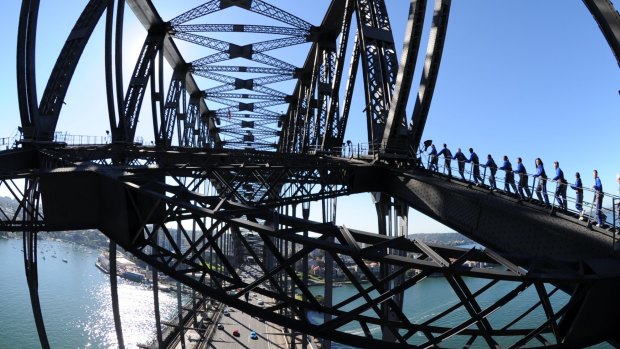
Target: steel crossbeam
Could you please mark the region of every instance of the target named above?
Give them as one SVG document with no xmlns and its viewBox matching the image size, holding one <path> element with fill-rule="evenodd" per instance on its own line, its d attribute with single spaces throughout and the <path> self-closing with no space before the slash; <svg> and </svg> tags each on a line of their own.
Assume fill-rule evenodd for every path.
<svg viewBox="0 0 620 349">
<path fill-rule="evenodd" d="M 176 17 L 170 21 L 174 25 L 178 25 L 206 15 L 232 6 L 236 6 L 274 19 L 290 25 L 299 29 L 310 30 L 312 25 L 296 16 L 280 9 L 261 0 L 244 0 L 240 1 L 230 0 L 212 0 Z"/>
<path fill-rule="evenodd" d="M 296 75 L 297 69 L 288 70 L 284 69 L 270 68 L 261 67 L 241 66 L 226 66 L 220 65 L 206 66 L 202 66 L 192 67 L 192 71 L 198 75 L 202 72 L 212 72 L 216 71 L 221 72 L 235 72 L 252 73 L 261 74 L 284 75 Z"/>
<path fill-rule="evenodd" d="M 174 32 L 170 34 L 175 38 L 210 48 L 220 52 L 197 60 L 191 63 L 194 66 L 200 66 L 234 58 L 241 57 L 282 69 L 296 69 L 290 64 L 263 53 L 262 52 L 299 44 L 305 43 L 307 39 L 296 37 L 272 40 L 244 46 L 240 46 L 227 42 L 190 33 Z"/>
<path fill-rule="evenodd" d="M 311 33 L 307 30 L 287 27 L 273 26 L 234 24 L 194 24 L 192 25 L 176 25 L 172 27 L 172 30 L 176 32 L 246 32 L 251 33 L 272 34 L 289 36 L 308 37 Z"/>
</svg>

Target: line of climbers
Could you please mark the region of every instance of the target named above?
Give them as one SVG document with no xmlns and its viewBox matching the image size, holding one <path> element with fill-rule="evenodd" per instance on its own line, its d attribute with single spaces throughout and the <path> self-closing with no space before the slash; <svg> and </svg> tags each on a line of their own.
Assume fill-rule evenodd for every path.
<svg viewBox="0 0 620 349">
<path fill-rule="evenodd" d="M 495 175 L 498 169 L 505 171 L 504 192 L 511 194 L 511 186 L 518 200 L 532 202 L 532 195 L 528 183 L 529 178 L 521 157 L 517 157 L 517 166 L 514 170 L 508 156 L 504 155 L 502 167 L 498 167 L 491 154 L 488 154 L 486 163 L 481 165 L 478 157 L 473 148 L 469 148 L 470 157 L 468 159 L 462 152 L 460 147 L 454 156 L 444 142 L 443 149 L 438 152 L 433 143 L 430 150 L 428 170 L 438 172 L 438 161 L 440 156 L 444 157 L 444 165 L 447 170 L 449 178 L 453 178 L 451 164 L 451 160 L 457 160 L 459 173 L 463 181 L 469 181 L 464 177 L 465 163 L 471 163 L 473 180 L 476 186 L 485 186 L 484 181 L 480 174 L 480 166 L 490 169 L 489 182 L 489 190 L 497 191 Z M 566 195 L 568 184 L 560 167 L 558 161 L 554 161 L 555 176 L 549 179 L 545 171 L 543 161 L 539 158 L 535 159 L 536 173 L 532 176 L 539 179 L 536 193 L 539 204 L 547 208 L 556 209 L 549 201 L 547 190 L 547 181 L 557 182 L 556 190 L 554 196 L 558 203 L 557 209 L 563 212 L 567 212 L 567 200 Z M 595 182 L 592 188 L 595 193 L 597 227 L 603 227 L 604 220 L 601 212 L 604 194 L 602 184 L 597 170 L 593 170 L 593 175 Z M 580 220 L 584 221 L 585 210 L 583 206 L 583 188 L 580 173 L 576 171 L 574 184 L 569 186 L 576 191 L 575 207 L 579 215 Z M 515 183 L 515 174 L 519 174 L 519 180 Z M 620 174 L 616 177 L 620 184 Z"/>
</svg>

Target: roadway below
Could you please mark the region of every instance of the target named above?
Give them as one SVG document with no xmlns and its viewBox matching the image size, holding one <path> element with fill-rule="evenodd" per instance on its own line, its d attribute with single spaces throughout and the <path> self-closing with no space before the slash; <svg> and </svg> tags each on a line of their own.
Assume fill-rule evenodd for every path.
<svg viewBox="0 0 620 349">
<path fill-rule="evenodd" d="M 222 316 L 219 323 L 223 325 L 223 329 L 217 329 L 207 347 L 215 349 L 251 348 L 262 349 L 287 349 L 287 341 L 281 327 L 265 321 L 262 321 L 245 313 L 229 308 L 229 316 Z M 255 331 L 257 335 L 257 339 L 252 339 L 250 336 L 251 331 Z M 239 331 L 239 336 L 232 335 L 235 330 Z M 272 304 L 265 302 L 266 307 Z"/>
<path fill-rule="evenodd" d="M 288 334 L 285 334 L 282 327 L 255 317 L 225 305 L 220 305 L 215 313 L 210 313 L 206 316 L 212 319 L 204 329 L 196 329 L 188 326 L 190 321 L 185 325 L 185 348 L 178 339 L 170 348 L 179 349 L 201 349 L 205 348 L 218 349 L 240 348 L 249 349 L 287 349 L 289 345 Z M 245 282 L 250 283 L 262 273 L 256 266 L 246 265 L 242 266 L 240 272 Z M 273 299 L 264 297 L 251 292 L 248 301 L 263 307 L 269 307 L 275 304 Z M 250 338 L 253 330 L 256 334 L 256 339 Z M 245 301 L 245 296 L 238 300 Z M 203 320 L 199 314 L 199 322 Z"/>
</svg>

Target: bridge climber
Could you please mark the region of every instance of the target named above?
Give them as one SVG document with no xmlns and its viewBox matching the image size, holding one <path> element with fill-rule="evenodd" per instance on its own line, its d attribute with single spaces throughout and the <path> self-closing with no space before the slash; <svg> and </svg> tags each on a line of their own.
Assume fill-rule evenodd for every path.
<svg viewBox="0 0 620 349">
<path fill-rule="evenodd" d="M 537 189 L 538 200 L 533 199 L 531 195 L 526 196 L 524 201 L 550 209 L 551 214 L 558 212 L 568 214 L 581 220 L 587 220 L 589 227 L 596 218 L 596 227 L 614 232 L 618 231 L 618 216 L 615 210 L 620 202 L 620 196 L 604 192 L 598 175 L 598 171 L 594 170 L 594 184 L 590 189 L 582 186 L 580 176 L 572 187 L 576 192 L 576 197 L 566 198 L 566 191 L 568 183 L 564 177 L 563 171 L 559 168 L 559 162 L 555 161 L 553 166 L 556 170 L 556 175 L 550 179 L 542 176 L 544 169 L 538 170 L 536 174 L 523 174 L 532 179 L 531 185 L 527 190 L 535 191 L 537 180 L 540 187 L 543 182 L 545 188 L 542 197 Z M 471 183 L 483 187 L 489 191 L 523 200 L 524 198 L 517 192 L 512 179 L 514 175 L 508 159 L 504 156 L 505 164 L 498 169 L 505 172 L 504 183 L 504 190 L 497 190 L 495 172 L 497 168 L 490 153 L 487 162 L 482 166 L 484 170 L 482 176 L 476 179 L 476 164 L 470 160 L 461 160 L 463 173 L 468 175 L 468 178 L 462 177 L 463 183 Z M 427 156 L 428 170 L 448 179 L 452 178 L 450 162 L 446 162 L 435 170 L 432 164 L 433 159 L 437 159 L 439 155 L 434 155 L 431 150 Z M 551 182 L 555 184 L 551 200 L 553 204 L 549 203 L 546 190 L 546 182 Z M 592 195 L 592 201 L 583 202 L 583 190 Z M 575 202 L 575 210 L 568 209 L 567 201 Z M 584 205 L 593 208 L 589 214 L 584 210 Z M 536 158 L 535 162 L 542 168 L 542 160 Z M 489 186 L 484 185 L 487 175 L 488 170 Z M 464 165 L 468 162 L 472 163 L 468 171 Z M 608 207 L 603 207 L 603 201 L 606 197 Z M 510 186 L 513 186 L 514 194 L 510 191 Z M 475 155 L 471 147 L 470 152 Z M 447 161 L 450 156 L 444 157 Z"/>
<path fill-rule="evenodd" d="M 150 0 L 89 1 L 64 43 L 41 98 L 37 94 L 35 61 L 39 0 L 23 0 L 18 30 L 17 81 L 22 134 L 16 148 L 0 152 L 0 186 L 18 201 L 16 212 L 0 212 L 0 230 L 23 232 L 25 268 L 37 334 L 44 349 L 50 348 L 38 294 L 37 237 L 41 232 L 96 228 L 109 238 L 111 261 L 118 245 L 195 292 L 294 331 L 364 348 L 430 348 L 456 342 L 458 346 L 519 347 L 528 346 L 581 347 L 607 341 L 619 343 L 620 277 L 617 234 L 556 215 L 505 193 L 471 185 L 471 180 L 484 183 L 488 166 L 481 175 L 472 148 L 470 179 L 465 178 L 466 157 L 460 150 L 453 155 L 463 181 L 445 181 L 452 176 L 449 160 L 443 164 L 449 176 L 419 168 L 416 156 L 431 104 L 445 42 L 451 1 L 436 0 L 417 94 L 411 90 L 427 7 L 424 0 L 411 0 L 402 56 L 398 59 L 385 0 L 332 0 L 320 24 L 314 25 L 263 0 L 212 0 L 191 9 L 179 9 L 165 18 Z M 69 145 L 53 139 L 67 92 L 84 50 L 99 22 L 105 20 L 104 66 L 109 145 Z M 447 247 L 410 239 L 407 228 L 410 207 L 479 242 L 485 249 Z M 455 300 L 429 319 L 412 317 L 404 311 L 409 297 L 429 275 L 443 274 Z M 335 224 L 335 197 L 371 192 L 377 215 L 377 234 Z M 365 128 L 368 146 L 359 157 L 339 157 L 349 125 L 355 81 L 363 84 Z M 122 81 L 125 3 L 145 29 L 144 39 L 129 81 Z M 584 0 L 616 57 L 620 57 L 620 17 L 609 0 Z M 262 18 L 270 25 L 202 23 L 209 15 L 230 9 Z M 319 297 L 309 288 L 308 261 L 316 252 L 323 256 L 326 270 L 324 293 Z M 519 296 L 529 290 L 537 298 L 530 308 L 513 314 L 509 324 L 494 324 L 493 314 L 519 302 Z M 149 112 L 155 146 L 143 146 L 135 137 L 141 114 Z M 110 274 L 113 315 L 119 347 L 124 347 L 114 270 Z M 256 280 L 246 281 L 237 269 L 242 253 L 253 258 L 260 273 Z M 332 289 L 336 272 L 357 291 L 344 299 L 335 298 Z M 275 50 L 309 48 L 304 61 L 296 65 Z M 243 300 L 248 291 L 274 300 L 274 306 L 262 307 Z M 250 34 L 247 41 L 229 42 L 212 33 Z M 310 202 L 320 202 L 320 221 L 310 221 Z M 162 324 L 156 303 L 157 345 L 163 347 Z M 505 185 L 515 187 L 509 177 L 514 173 L 508 161 Z M 602 195 L 585 205 L 602 209 Z M 410 94 L 415 100 L 410 119 L 406 112 Z M 196 52 L 186 47 L 205 49 L 206 55 L 196 58 Z M 479 263 L 495 263 L 497 269 L 478 268 Z M 320 313 L 321 321 L 310 321 L 307 313 Z M 540 314 L 539 322 L 523 321 L 535 313 Z M 464 320 L 450 320 L 455 313 L 466 314 Z M 618 196 L 604 195 L 615 207 Z M 481 280 L 477 287 L 467 283 L 470 279 Z M 443 157 L 452 156 L 444 144 Z M 523 184 L 531 175 L 522 171 Z M 184 312 L 179 305 L 179 324 Z"/>
</svg>

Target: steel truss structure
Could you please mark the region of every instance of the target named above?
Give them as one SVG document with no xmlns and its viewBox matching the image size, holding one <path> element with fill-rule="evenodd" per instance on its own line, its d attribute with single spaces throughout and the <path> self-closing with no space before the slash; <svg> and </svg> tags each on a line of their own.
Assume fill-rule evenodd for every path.
<svg viewBox="0 0 620 349">
<path fill-rule="evenodd" d="M 414 199 L 375 184 L 377 174 L 400 175 L 420 171 L 415 157 L 432 98 L 448 27 L 450 0 L 435 0 L 430 43 L 412 116 L 406 114 L 427 3 L 423 0 L 410 0 L 406 46 L 399 61 L 384 0 L 333 0 L 319 26 L 261 0 L 211 0 L 164 21 L 150 0 L 89 0 L 57 59 L 40 103 L 37 96 L 34 60 L 39 0 L 23 0 L 17 47 L 17 70 L 22 137 L 18 147 L 0 153 L 0 187 L 16 199 L 16 209 L 0 209 L 0 230 L 23 232 L 25 268 L 37 330 L 43 348 L 50 348 L 38 295 L 37 235 L 45 231 L 97 228 L 110 238 L 110 261 L 114 261 L 117 245 L 194 290 L 194 309 L 208 297 L 301 333 L 365 348 L 506 347 L 578 347 L 605 341 L 619 341 L 617 322 L 606 323 L 584 311 L 598 297 L 613 310 L 620 306 L 612 297 L 620 287 L 618 272 L 602 271 L 577 256 L 572 260 L 543 259 L 535 255 L 512 253 L 508 245 L 500 251 L 454 248 L 407 239 L 407 213 Z M 105 85 L 112 144 L 97 146 L 69 146 L 52 142 L 64 98 L 81 55 L 99 21 L 105 21 Z M 371 191 L 380 221 L 378 234 L 334 225 L 337 197 Z M 357 74 L 363 75 L 368 153 L 361 157 L 346 156 L 344 139 Z M 417 293 L 423 280 L 434 275 L 444 276 L 451 299 L 430 319 L 410 315 L 411 295 Z M 129 82 L 123 83 L 123 25 L 127 5 L 147 30 Z M 609 0 L 584 0 L 616 55 L 620 57 L 620 17 Z M 212 24 L 208 16 L 229 8 L 269 19 L 270 25 Z M 150 97 L 154 148 L 133 144 L 144 99 Z M 327 272 L 321 298 L 309 285 L 308 258 L 322 255 Z M 124 347 L 116 286 L 116 269 L 112 262 L 110 276 L 118 346 Z M 304 63 L 284 61 L 272 52 L 296 45 L 309 49 Z M 271 37 L 251 44 L 230 42 L 212 34 L 233 32 Z M 244 281 L 239 272 L 242 256 L 250 256 L 261 273 L 254 281 Z M 205 48 L 205 55 L 189 63 L 184 59 L 180 42 Z M 335 275 L 358 291 L 345 299 L 334 298 Z M 274 299 L 275 305 L 264 309 L 243 299 L 249 291 Z M 153 274 L 158 348 L 165 346 L 157 299 L 157 273 Z M 322 222 L 310 221 L 310 202 L 321 203 Z M 494 315 L 506 311 L 512 320 L 508 323 L 496 323 Z M 179 300 L 177 331 L 183 333 L 184 314 Z M 529 292 L 538 300 L 523 307 L 522 297 Z M 165 62 L 172 67 L 172 77 L 164 76 Z M 607 267 L 617 260 L 602 253 Z"/>
</svg>

